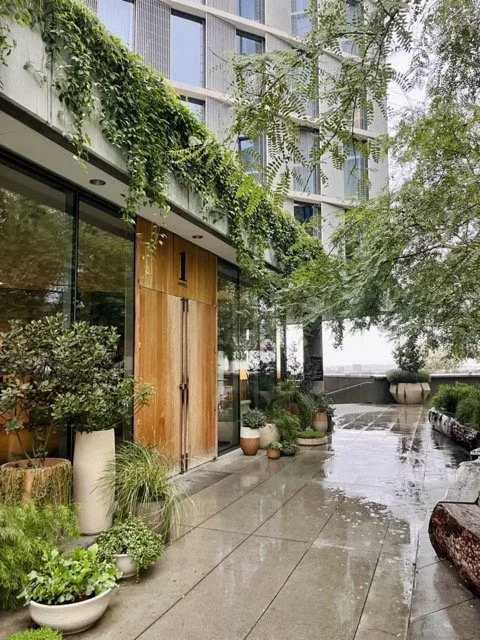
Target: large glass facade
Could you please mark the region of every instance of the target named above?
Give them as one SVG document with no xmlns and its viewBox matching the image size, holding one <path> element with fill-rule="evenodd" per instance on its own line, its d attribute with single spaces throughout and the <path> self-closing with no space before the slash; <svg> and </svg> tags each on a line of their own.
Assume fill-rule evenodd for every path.
<svg viewBox="0 0 480 640">
<path fill-rule="evenodd" d="M 204 86 L 204 23 L 201 19 L 185 14 L 172 11 L 171 18 L 170 49 L 170 79 L 182 83 L 198 86 Z"/>
<path fill-rule="evenodd" d="M 228 449 L 238 444 L 240 423 L 243 412 L 250 408 L 266 409 L 272 398 L 276 381 L 281 375 L 284 356 L 283 341 L 283 332 L 279 327 L 274 309 L 262 302 L 254 291 L 240 280 L 238 269 L 224 263 L 219 263 L 218 278 L 218 336 L 217 369 L 218 445 L 220 451 Z"/>
<path fill-rule="evenodd" d="M 134 20 L 134 4 L 133 0 L 97 0 L 97 11 L 100 19 L 112 34 L 120 38 L 129 46 L 133 46 Z"/>
</svg>

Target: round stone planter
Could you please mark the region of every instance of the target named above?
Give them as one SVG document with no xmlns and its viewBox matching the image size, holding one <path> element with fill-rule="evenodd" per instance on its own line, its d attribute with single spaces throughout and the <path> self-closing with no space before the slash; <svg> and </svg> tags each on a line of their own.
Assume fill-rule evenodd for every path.
<svg viewBox="0 0 480 640">
<path fill-rule="evenodd" d="M 116 565 L 118 569 L 122 572 L 121 578 L 124 579 L 132 577 L 136 575 L 137 570 L 136 563 L 130 555 L 126 554 L 118 554 L 116 560 Z"/>
<path fill-rule="evenodd" d="M 260 448 L 264 449 L 273 442 L 279 441 L 279 434 L 278 429 L 275 424 L 271 423 L 267 423 L 264 427 L 259 428 L 260 444 Z"/>
<path fill-rule="evenodd" d="M 297 438 L 297 443 L 301 446 L 316 446 L 321 445 L 328 444 L 328 437 L 323 437 L 325 438 Z"/>
<path fill-rule="evenodd" d="M 267 449 L 267 457 L 270 459 L 276 459 L 280 458 L 281 452 L 280 450 L 272 449 Z"/>
<path fill-rule="evenodd" d="M 430 396 L 430 387 L 428 383 L 400 383 L 396 384 L 391 384 L 389 391 L 397 403 L 409 405 L 418 404 L 422 404 Z"/>
<path fill-rule="evenodd" d="M 1 473 L 0 482 L 18 489 L 20 501 L 24 502 L 35 498 L 37 494 L 41 494 L 49 504 L 69 504 L 72 481 L 72 467 L 69 460 L 58 458 L 46 458 L 44 466 L 33 467 L 30 460 L 20 460 L 6 463 L 1 466 Z"/>
<path fill-rule="evenodd" d="M 69 635 L 81 632 L 89 628 L 101 617 L 108 607 L 112 593 L 112 588 L 93 598 L 78 603 L 57 605 L 47 605 L 38 603 L 33 601 L 29 603 L 29 613 L 33 621 L 41 627 L 50 627 L 60 632 L 64 635 Z"/>
<path fill-rule="evenodd" d="M 100 431 L 96 431 L 89 433 L 76 432 L 73 465 L 73 496 L 74 502 L 80 505 L 79 520 L 81 534 L 90 535 L 96 534 L 106 529 L 110 528 L 112 524 L 113 496 L 100 488 L 99 483 L 108 465 L 115 457 L 115 442 L 114 429 Z"/>
<path fill-rule="evenodd" d="M 244 455 L 253 456 L 257 453 L 260 447 L 260 438 L 259 429 L 251 429 L 247 427 L 241 427 L 240 432 L 240 446 L 244 454 Z"/>
</svg>

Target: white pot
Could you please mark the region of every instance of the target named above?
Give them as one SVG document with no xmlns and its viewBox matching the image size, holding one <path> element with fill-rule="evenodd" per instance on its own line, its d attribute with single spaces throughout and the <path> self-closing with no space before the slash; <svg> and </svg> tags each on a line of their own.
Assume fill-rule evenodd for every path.
<svg viewBox="0 0 480 640">
<path fill-rule="evenodd" d="M 413 404 L 423 404 L 430 394 L 430 387 L 428 383 L 400 383 L 396 384 L 391 384 L 389 389 L 392 396 L 393 396 L 397 403 L 410 405 Z"/>
<path fill-rule="evenodd" d="M 34 602 L 29 602 L 29 612 L 33 621 L 42 627 L 50 627 L 66 635 L 78 633 L 87 629 L 93 625 L 103 614 L 108 607 L 112 593 L 112 588 L 95 597 L 74 604 L 47 605 Z"/>
<path fill-rule="evenodd" d="M 105 471 L 107 464 L 115 458 L 115 440 L 114 429 L 89 433 L 76 433 L 73 466 L 73 501 L 80 505 L 79 524 L 81 533 L 85 535 L 93 535 L 111 527 L 112 521 L 113 496 L 100 489 L 98 484 Z"/>
<path fill-rule="evenodd" d="M 136 571 L 137 567 L 135 562 L 131 556 L 127 554 L 118 554 L 116 558 L 116 565 L 118 569 L 122 572 L 121 578 L 129 578 L 136 575 Z"/>
<path fill-rule="evenodd" d="M 266 448 L 270 444 L 279 440 L 279 434 L 278 429 L 274 423 L 268 423 L 263 427 L 259 429 L 260 443 L 260 448 Z"/>
<path fill-rule="evenodd" d="M 240 437 L 246 439 L 259 439 L 260 441 L 260 436 L 259 429 L 253 429 L 246 427 L 242 426 L 240 430 Z"/>
</svg>

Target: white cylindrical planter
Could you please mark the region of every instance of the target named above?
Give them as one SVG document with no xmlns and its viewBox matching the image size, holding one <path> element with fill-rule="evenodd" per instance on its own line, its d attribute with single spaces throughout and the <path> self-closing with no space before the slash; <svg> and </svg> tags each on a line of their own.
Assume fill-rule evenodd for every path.
<svg viewBox="0 0 480 640">
<path fill-rule="evenodd" d="M 259 449 L 260 445 L 260 440 L 259 429 L 253 429 L 246 427 L 242 426 L 240 430 L 240 446 L 245 456 L 246 455 L 256 455 Z"/>
<path fill-rule="evenodd" d="M 260 442 L 260 448 L 264 449 L 270 444 L 279 440 L 279 434 L 278 429 L 274 423 L 268 423 L 264 427 L 259 428 Z"/>
<path fill-rule="evenodd" d="M 105 472 L 107 464 L 115 458 L 115 440 L 114 429 L 89 433 L 76 433 L 73 466 L 73 500 L 80 506 L 79 519 L 80 530 L 82 534 L 89 535 L 96 534 L 112 526 L 112 510 L 114 496 L 100 489 L 98 485 L 101 478 Z"/>
<path fill-rule="evenodd" d="M 129 578 L 135 575 L 137 570 L 136 564 L 132 557 L 127 554 L 118 554 L 116 560 L 116 565 L 118 569 L 122 572 L 122 578 Z"/>
</svg>

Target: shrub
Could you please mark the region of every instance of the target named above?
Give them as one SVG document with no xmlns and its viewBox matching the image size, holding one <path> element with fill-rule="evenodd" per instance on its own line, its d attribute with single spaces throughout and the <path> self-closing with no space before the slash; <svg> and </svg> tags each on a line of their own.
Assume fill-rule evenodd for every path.
<svg viewBox="0 0 480 640">
<path fill-rule="evenodd" d="M 282 455 L 287 456 L 291 456 L 295 455 L 298 451 L 300 447 L 299 446 L 296 442 L 282 442 L 281 444 L 282 446 L 281 451 Z"/>
<path fill-rule="evenodd" d="M 298 415 L 302 427 L 306 428 L 310 427 L 312 423 L 312 419 L 315 408 L 314 402 L 312 398 L 301 390 L 293 380 L 287 380 L 278 383 L 276 387 L 273 399 L 271 405 L 271 409 L 274 413 L 279 410 L 284 410 Z"/>
<path fill-rule="evenodd" d="M 461 398 L 458 402 L 455 415 L 459 422 L 465 425 L 468 425 L 480 431 L 480 390 L 472 389 L 470 393 Z"/>
<path fill-rule="evenodd" d="M 321 439 L 325 437 L 326 433 L 321 431 L 307 430 L 301 430 L 296 432 L 296 437 L 298 438 L 311 439 Z"/>
<path fill-rule="evenodd" d="M 114 587 L 118 576 L 118 571 L 115 565 L 104 560 L 100 556 L 98 547 L 95 543 L 87 549 L 78 548 L 66 555 L 62 555 L 58 548 L 44 554 L 42 564 L 39 570 L 30 572 L 24 590 L 21 595 L 27 603 L 33 601 L 43 604 L 52 605 L 66 604 L 78 602 L 95 597 Z"/>
<path fill-rule="evenodd" d="M 276 410 L 272 415 L 272 420 L 277 427 L 282 443 L 292 443 L 295 439 L 295 434 L 301 427 L 299 418 L 289 413 L 285 410 Z"/>
<path fill-rule="evenodd" d="M 427 371 L 422 371 L 414 372 L 397 369 L 387 371 L 386 376 L 390 384 L 411 383 L 428 382 L 430 376 Z"/>
<path fill-rule="evenodd" d="M 100 556 L 104 559 L 110 562 L 115 562 L 117 554 L 128 554 L 135 561 L 137 572 L 137 582 L 140 576 L 140 572 L 145 569 L 154 564 L 157 558 L 162 555 L 164 548 L 164 544 L 161 535 L 155 533 L 140 519 L 132 518 L 117 525 L 108 530 L 103 532 L 96 538 L 95 543 L 98 544 Z"/>
<path fill-rule="evenodd" d="M 143 507 L 152 503 L 160 503 L 155 516 L 160 523 L 159 533 L 167 540 L 178 513 L 178 490 L 175 484 L 169 477 L 173 467 L 172 460 L 158 451 L 155 447 L 148 446 L 140 442 L 125 442 L 117 449 L 115 459 L 108 464 L 100 484 L 107 492 L 114 495 L 114 519 L 116 523 L 123 522 L 138 515 L 143 511 Z"/>
<path fill-rule="evenodd" d="M 264 427 L 266 423 L 266 419 L 265 415 L 261 410 L 256 409 L 245 411 L 242 417 L 242 426 L 252 429 L 258 429 Z"/>
<path fill-rule="evenodd" d="M 312 397 L 314 404 L 314 408 L 315 412 L 325 412 L 330 415 L 334 415 L 334 409 L 332 405 L 332 401 L 331 397 L 326 394 L 327 393 L 321 392 L 323 393 L 313 394 Z"/>
<path fill-rule="evenodd" d="M 476 390 L 475 388 L 469 385 L 463 384 L 456 384 L 454 385 L 440 385 L 435 395 L 431 399 L 431 405 L 438 409 L 452 414 L 456 413 L 458 403 L 462 399 L 466 397 Z"/>
<path fill-rule="evenodd" d="M 26 584 L 28 573 L 41 567 L 43 554 L 50 551 L 56 546 L 79 535 L 78 525 L 76 515 L 70 508 L 63 506 L 47 506 L 43 508 L 38 508 L 32 503 L 27 503 L 20 506 L 6 506 L 0 507 L 0 601 L 5 608 L 14 608 L 20 604 L 17 597 Z"/>
<path fill-rule="evenodd" d="M 62 636 L 59 632 L 49 628 L 34 629 L 36 630 L 31 629 L 8 636 L 7 640 L 62 640 Z"/>
</svg>

